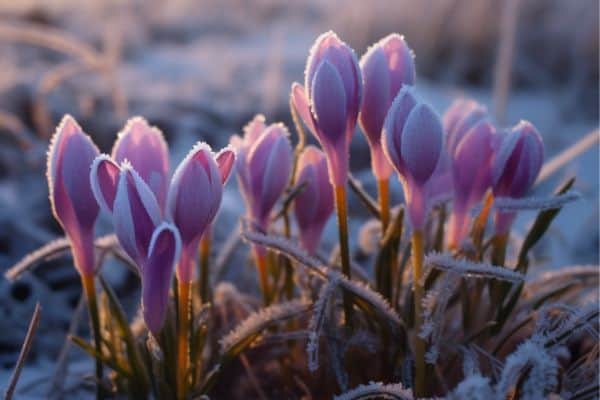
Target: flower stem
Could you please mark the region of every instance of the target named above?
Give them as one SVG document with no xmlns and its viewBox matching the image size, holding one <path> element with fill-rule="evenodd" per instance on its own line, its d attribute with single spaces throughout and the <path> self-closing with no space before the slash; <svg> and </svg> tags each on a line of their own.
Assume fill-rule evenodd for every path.
<svg viewBox="0 0 600 400">
<path fill-rule="evenodd" d="M 184 399 L 186 395 L 187 387 L 188 355 L 189 357 L 189 335 L 190 303 L 190 296 L 191 282 L 178 282 L 178 296 L 179 294 L 178 308 L 179 324 L 178 329 L 178 360 L 177 364 L 178 368 L 177 381 L 177 395 L 178 399 Z"/>
<path fill-rule="evenodd" d="M 265 306 L 269 305 L 270 301 L 269 287 L 268 274 L 268 269 L 267 254 L 265 250 L 259 249 L 255 247 L 254 251 L 255 255 L 255 260 L 257 267 L 259 275 L 259 281 L 263 298 L 264 304 Z"/>
<path fill-rule="evenodd" d="M 89 275 L 83 276 L 82 274 L 82 284 L 87 301 L 93 333 L 95 345 L 95 349 L 98 355 L 100 355 L 102 351 L 101 342 L 101 334 L 100 323 L 97 300 L 95 289 L 94 275 Z M 102 387 L 101 383 L 103 378 L 103 367 L 102 362 L 97 356 L 95 359 L 96 389 L 96 399 L 103 399 Z"/>
<path fill-rule="evenodd" d="M 210 301 L 209 286 L 209 265 L 211 246 L 211 232 L 208 228 L 203 235 L 200 241 L 199 251 L 200 255 L 200 293 L 202 304 L 206 303 Z"/>
<path fill-rule="evenodd" d="M 346 189 L 345 185 L 335 186 L 335 199 L 338 221 L 340 248 L 342 267 L 342 273 L 349 279 L 351 279 L 351 274 L 349 254 L 348 234 L 347 215 L 347 206 Z M 352 326 L 352 304 L 351 299 L 348 293 L 344 293 L 343 298 L 346 327 L 351 328 Z"/>
<path fill-rule="evenodd" d="M 378 190 L 378 194 L 382 226 L 382 237 L 384 237 L 390 222 L 390 203 L 389 180 L 387 179 L 377 180 Z"/>
<path fill-rule="evenodd" d="M 504 266 L 505 262 L 506 255 L 506 251 L 508 240 L 508 233 L 503 234 L 498 234 L 493 237 L 492 242 L 493 249 L 492 254 L 492 264 L 500 266 Z"/>
<path fill-rule="evenodd" d="M 423 231 L 418 229 L 413 232 L 412 239 L 412 253 L 413 275 L 414 297 L 415 325 L 415 358 L 416 362 L 415 381 L 414 385 L 416 397 L 425 395 L 425 362 L 424 358 L 425 348 L 425 341 L 419 335 L 422 324 L 422 308 L 423 288 L 422 284 L 423 264 L 424 249 L 423 236 Z"/>
</svg>

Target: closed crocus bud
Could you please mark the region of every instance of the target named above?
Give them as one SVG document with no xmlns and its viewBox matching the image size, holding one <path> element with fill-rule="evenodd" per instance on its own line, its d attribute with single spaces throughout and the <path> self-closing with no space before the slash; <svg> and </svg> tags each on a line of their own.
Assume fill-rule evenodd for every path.
<svg viewBox="0 0 600 400">
<path fill-rule="evenodd" d="M 182 244 L 182 252 L 180 261 L 177 268 L 177 276 L 180 282 L 189 282 L 193 280 L 194 260 L 200 238 L 209 226 L 216 215 L 221 203 L 223 188 L 223 184 L 228 178 L 236 155 L 231 148 L 225 148 L 219 154 L 215 155 L 206 143 L 197 143 L 179 165 L 174 173 L 169 190 L 167 200 L 167 214 L 180 232 Z"/>
<path fill-rule="evenodd" d="M 164 323 L 168 307 L 169 292 L 171 285 L 174 267 L 179 258 L 181 247 L 181 241 L 179 233 L 176 227 L 171 224 L 162 222 L 154 231 L 151 238 L 148 251 L 148 257 L 142 269 L 142 303 L 143 317 L 146 325 L 149 330 L 154 336 L 158 336 Z"/>
<path fill-rule="evenodd" d="M 542 138 L 534 126 L 529 121 L 521 121 L 502 137 L 496 150 L 492 168 L 492 180 L 494 197 L 522 198 L 534 183 L 542 166 L 544 157 L 544 148 Z M 516 215 L 514 212 L 505 212 L 497 211 L 495 218 L 495 228 L 497 234 L 507 234 Z"/>
<path fill-rule="evenodd" d="M 94 225 L 100 210 L 90 187 L 88 171 L 94 159 L 99 152 L 89 136 L 85 134 L 75 120 L 67 114 L 58 127 L 51 141 L 48 153 L 47 168 L 47 176 L 51 206 L 53 213 L 65 232 L 70 242 L 76 268 L 82 276 L 91 276 L 94 272 Z"/>
<path fill-rule="evenodd" d="M 457 247 L 467 234 L 470 223 L 470 209 L 482 200 L 485 193 L 491 184 L 491 168 L 493 156 L 493 144 L 495 128 L 487 121 L 482 120 L 470 129 L 461 139 L 451 157 L 454 194 L 453 212 L 450 218 L 450 230 L 449 242 L 451 247 Z"/>
<path fill-rule="evenodd" d="M 443 116 L 443 124 L 446 135 L 446 148 L 451 156 L 455 151 L 463 136 L 473 127 L 480 122 L 488 118 L 487 108 L 473 100 L 465 99 L 457 99 L 452 103 Z"/>
<path fill-rule="evenodd" d="M 240 155 L 237 162 L 238 179 L 247 207 L 249 216 L 253 223 L 263 230 L 267 228 L 269 216 L 277 200 L 282 194 L 289 180 L 292 160 L 292 149 L 288 138 L 289 133 L 283 124 L 271 124 L 262 131 L 257 137 L 253 136 L 249 138 L 245 136 L 243 140 L 238 137 L 232 138 L 232 145 L 237 148 Z M 254 134 L 256 126 L 253 121 L 245 131 L 245 135 Z"/>
<path fill-rule="evenodd" d="M 418 102 L 409 87 L 404 87 L 399 93 L 393 102 L 384 123 L 382 143 L 384 151 L 388 159 L 398 173 L 402 182 L 410 221 L 414 229 L 423 229 L 427 212 L 430 205 L 426 191 L 427 185 L 437 167 L 442 152 L 443 138 L 443 130 L 441 122 L 437 115 L 428 105 Z"/>
<path fill-rule="evenodd" d="M 128 160 L 154 193 L 161 209 L 164 209 L 168 186 L 169 158 L 168 148 L 161 131 L 157 128 L 149 125 L 146 120 L 140 117 L 134 117 L 128 121 L 123 130 L 119 133 L 112 150 L 112 158 L 118 163 Z"/>
<path fill-rule="evenodd" d="M 294 212 L 300 232 L 300 239 L 303 246 L 310 254 L 314 254 L 320 241 L 323 229 L 334 208 L 333 190 L 328 178 L 327 165 L 325 155 L 314 146 L 307 146 L 299 157 L 295 181 L 297 185 L 304 185 L 304 189 L 294 198 Z"/>
<path fill-rule="evenodd" d="M 407 45 L 403 37 L 397 34 L 391 34 L 382 39 L 371 47 L 360 60 L 360 65 L 363 77 L 363 98 L 359 118 L 359 122 L 370 146 L 372 167 L 374 175 L 380 180 L 387 180 L 393 171 L 392 167 L 384 156 L 381 144 L 381 133 L 386 114 L 393 100 L 404 85 L 413 85 L 415 81 L 415 69 L 413 53 Z"/>
<path fill-rule="evenodd" d="M 161 211 L 153 192 L 132 166 L 126 161 L 121 164 L 116 194 L 113 206 L 113 223 L 115 232 L 120 244 L 125 251 L 141 269 L 146 262 L 151 238 L 155 229 L 162 221 Z"/>
<path fill-rule="evenodd" d="M 331 182 L 334 186 L 344 185 L 347 179 L 349 158 L 349 146 L 351 137 L 354 131 L 361 103 L 362 93 L 362 77 L 354 51 L 337 37 L 334 32 L 327 32 L 319 37 L 311 49 L 305 72 L 305 87 L 297 83 L 293 84 L 291 97 L 295 108 L 300 116 L 319 141 L 327 156 L 329 174 Z"/>
</svg>

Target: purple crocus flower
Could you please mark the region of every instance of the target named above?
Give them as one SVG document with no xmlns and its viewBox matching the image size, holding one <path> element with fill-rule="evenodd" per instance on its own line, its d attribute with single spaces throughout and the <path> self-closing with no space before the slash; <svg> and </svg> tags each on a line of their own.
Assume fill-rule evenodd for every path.
<svg viewBox="0 0 600 400">
<path fill-rule="evenodd" d="M 354 51 L 338 38 L 336 34 L 330 31 L 320 36 L 311 49 L 305 72 L 305 87 L 297 83 L 293 84 L 291 97 L 295 108 L 300 116 L 319 141 L 327 156 L 329 175 L 331 183 L 335 186 L 342 186 L 346 183 L 348 171 L 350 140 L 354 131 L 361 103 L 362 93 L 362 77 Z"/>
<path fill-rule="evenodd" d="M 168 305 L 169 291 L 171 284 L 174 266 L 178 261 L 181 249 L 181 241 L 179 233 L 176 227 L 171 224 L 163 222 L 153 231 L 148 250 L 148 257 L 141 272 L 142 276 L 142 303 L 143 317 L 146 325 L 152 334 L 157 336 L 162 328 L 167 312 Z"/>
<path fill-rule="evenodd" d="M 67 114 L 59 125 L 51 141 L 48 153 L 47 168 L 47 176 L 51 206 L 55 217 L 62 227 L 70 241 L 75 266 L 82 276 L 92 276 L 94 272 L 94 227 L 99 211 L 99 207 L 95 200 L 89 184 L 87 171 L 99 152 L 90 137 L 86 135 L 74 119 Z"/>
<path fill-rule="evenodd" d="M 300 233 L 300 240 L 303 246 L 310 254 L 314 254 L 318 247 L 323 229 L 334 208 L 334 200 L 332 187 L 328 179 L 327 164 L 326 157 L 320 150 L 313 146 L 307 146 L 299 157 L 295 181 L 298 185 L 305 184 L 303 190 L 295 197 L 293 206 Z"/>
<path fill-rule="evenodd" d="M 499 197 L 522 198 L 533 185 L 540 171 L 544 157 L 544 148 L 542 138 L 534 126 L 529 121 L 521 121 L 502 137 L 497 148 L 492 166 L 492 181 L 494 196 Z M 508 233 L 516 215 L 516 212 L 507 212 L 497 211 L 495 217 L 495 228 L 497 236 Z"/>
<path fill-rule="evenodd" d="M 123 130 L 119 133 L 112 150 L 112 157 L 115 162 L 119 164 L 125 160 L 129 161 L 142 178 L 148 185 L 155 195 L 161 209 L 164 209 L 168 187 L 169 159 L 168 148 L 161 131 L 157 128 L 149 125 L 146 120 L 140 117 L 134 117 L 129 120 Z"/>
<path fill-rule="evenodd" d="M 381 133 L 387 112 L 398 92 L 405 85 L 413 85 L 415 81 L 415 73 L 414 56 L 403 37 L 397 34 L 391 34 L 382 39 L 371 47 L 360 60 L 360 64 L 364 81 L 363 90 L 364 95 L 359 117 L 359 122 L 369 144 L 371 153 L 371 161 L 374 174 L 378 180 L 387 180 L 393 171 L 392 167 L 384 156 L 381 141 Z"/>
<path fill-rule="evenodd" d="M 256 116 L 244 129 L 244 137 L 234 136 L 231 140 L 232 146 L 236 148 L 238 156 L 237 165 L 237 175 L 240 188 L 247 206 L 248 216 L 257 227 L 263 230 L 267 229 L 270 214 L 277 200 L 281 196 L 287 185 L 291 171 L 292 150 L 287 129 L 283 124 L 272 124 L 267 127 L 262 116 Z"/>
<path fill-rule="evenodd" d="M 177 227 L 181 235 L 182 247 L 181 258 L 177 268 L 177 277 L 180 282 L 189 282 L 193 280 L 194 260 L 200 238 L 211 223 L 220 207 L 223 189 L 223 185 L 228 178 L 235 160 L 235 152 L 230 148 L 225 148 L 219 154 L 215 155 L 207 144 L 198 142 L 179 165 L 173 176 L 167 198 L 167 214 L 169 218 Z"/>
<path fill-rule="evenodd" d="M 105 154 L 101 154 L 93 160 L 90 172 L 90 182 L 92 191 L 97 202 L 101 209 L 111 215 L 112 215 L 119 177 L 121 171 L 119 165 L 109 156 Z"/>
<path fill-rule="evenodd" d="M 441 122 L 437 115 L 428 105 L 418 102 L 414 96 L 410 87 L 405 86 L 395 98 L 385 119 L 382 138 L 384 152 L 390 162 L 398 173 L 404 189 L 409 218 L 414 229 L 423 229 L 430 202 L 429 196 L 426 195 L 427 185 L 437 167 L 442 152 L 443 138 L 443 130 Z"/>
<path fill-rule="evenodd" d="M 495 128 L 487 121 L 481 120 L 464 134 L 451 156 L 454 196 L 453 211 L 450 218 L 449 241 L 451 247 L 457 247 L 467 234 L 470 220 L 470 209 L 482 200 L 485 193 L 491 184 L 491 166 L 493 155 L 493 144 Z"/>
<path fill-rule="evenodd" d="M 446 135 L 446 148 L 450 155 L 454 154 L 456 148 L 465 134 L 473 127 L 481 121 L 488 119 L 488 113 L 486 108 L 482 105 L 473 100 L 467 99 L 457 99 L 452 103 L 443 116 L 443 124 Z"/>
</svg>

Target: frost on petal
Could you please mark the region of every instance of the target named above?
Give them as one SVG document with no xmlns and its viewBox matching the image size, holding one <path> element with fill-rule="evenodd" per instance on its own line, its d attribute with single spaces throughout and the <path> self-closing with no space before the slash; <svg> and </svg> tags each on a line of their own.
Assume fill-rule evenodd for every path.
<svg viewBox="0 0 600 400">
<path fill-rule="evenodd" d="M 347 113 L 346 102 L 346 95 L 343 82 L 338 72 L 328 61 L 324 61 L 318 68 L 312 83 L 312 87 L 311 108 L 317 124 L 318 128 L 321 132 L 320 140 L 324 142 L 322 145 L 330 145 L 334 146 L 345 138 Z"/>
<path fill-rule="evenodd" d="M 417 183 L 423 184 L 430 178 L 438 164 L 442 148 L 443 134 L 443 129 L 438 116 L 429 106 L 421 103 L 413 108 L 407 118 L 402 133 L 401 156 L 406 166 L 408 172 Z"/>
<path fill-rule="evenodd" d="M 112 215 L 113 205 L 115 199 L 120 169 L 118 165 L 106 154 L 102 154 L 93 161 L 90 173 L 90 182 L 93 193 L 101 209 Z"/>
<path fill-rule="evenodd" d="M 157 227 L 152 236 L 150 243 L 147 260 L 142 270 L 142 308 L 145 323 L 149 330 L 156 336 L 158 335 L 165 319 L 168 307 L 169 291 L 173 274 L 173 269 L 181 250 L 181 241 L 177 230 L 172 224 L 164 223 Z"/>
</svg>

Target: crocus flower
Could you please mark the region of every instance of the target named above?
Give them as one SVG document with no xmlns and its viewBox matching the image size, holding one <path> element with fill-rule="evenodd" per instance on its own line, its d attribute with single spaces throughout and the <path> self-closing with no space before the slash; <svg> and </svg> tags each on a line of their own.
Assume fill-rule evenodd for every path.
<svg viewBox="0 0 600 400">
<path fill-rule="evenodd" d="M 305 87 L 297 83 L 293 84 L 291 97 L 295 108 L 306 125 L 314 134 L 324 150 L 327 156 L 329 175 L 331 183 L 335 186 L 344 186 L 347 179 L 349 158 L 349 150 L 350 140 L 354 131 L 361 103 L 362 93 L 362 81 L 360 69 L 354 52 L 350 47 L 340 40 L 334 32 L 327 32 L 318 38 L 310 51 L 305 73 Z"/>
<path fill-rule="evenodd" d="M 397 34 L 391 34 L 382 39 L 371 47 L 360 60 L 360 64 L 364 81 L 363 90 L 364 96 L 359 117 L 359 122 L 369 144 L 373 171 L 378 180 L 387 180 L 393 171 L 392 167 L 384 156 L 381 143 L 381 133 L 387 112 L 397 94 L 404 85 L 413 85 L 415 81 L 415 73 L 414 56 L 403 37 Z"/>
<path fill-rule="evenodd" d="M 237 173 L 240 189 L 246 202 L 249 219 L 259 228 L 263 230 L 267 229 L 270 214 L 277 200 L 281 196 L 287 185 L 291 171 L 292 149 L 288 138 L 289 133 L 283 124 L 273 124 L 265 126 L 264 117 L 258 115 L 244 129 L 244 135 L 243 139 L 238 136 L 233 136 L 231 142 L 237 151 Z"/>
<path fill-rule="evenodd" d="M 502 137 L 496 152 L 492 167 L 492 181 L 494 197 L 522 198 L 534 183 L 540 171 L 544 157 L 544 148 L 542 138 L 534 126 L 529 121 L 521 121 Z M 497 211 L 495 217 L 495 228 L 497 236 L 508 233 L 516 215 L 516 212 L 509 212 Z"/>
<path fill-rule="evenodd" d="M 51 141 L 48 153 L 47 170 L 47 177 L 52 210 L 55 217 L 62 227 L 69 239 L 73 253 L 75 266 L 82 276 L 93 276 L 94 270 L 94 227 L 99 211 L 99 207 L 95 200 L 89 183 L 87 171 L 99 152 L 90 137 L 86 135 L 74 119 L 67 114 L 58 127 Z"/>
<path fill-rule="evenodd" d="M 404 191 L 409 216 L 413 229 L 418 230 L 423 228 L 430 203 L 429 199 L 426 195 L 426 187 L 436 168 L 442 152 L 443 136 L 443 130 L 441 122 L 437 115 L 428 105 L 418 102 L 414 96 L 411 88 L 405 86 L 395 98 L 385 119 L 383 130 L 383 145 L 384 153 L 399 175 Z"/>
<path fill-rule="evenodd" d="M 146 325 L 152 334 L 158 335 L 162 327 L 167 313 L 169 293 L 174 267 L 179 257 L 181 249 L 181 241 L 179 233 L 176 227 L 171 224 L 163 222 L 153 231 L 148 250 L 148 257 L 141 272 L 142 276 L 142 303 L 143 317 Z"/>
<path fill-rule="evenodd" d="M 446 135 L 446 148 L 451 156 L 455 151 L 463 136 L 473 127 L 479 122 L 488 118 L 487 109 L 482 105 L 470 99 L 456 99 L 450 106 L 443 116 L 443 124 Z"/>
<path fill-rule="evenodd" d="M 126 160 L 130 162 L 143 180 L 146 182 L 155 195 L 161 209 L 164 209 L 168 187 L 169 159 L 168 147 L 161 132 L 158 128 L 149 126 L 146 120 L 140 117 L 134 117 L 129 120 L 123 130 L 119 133 L 112 150 L 112 158 L 116 163 L 120 163 Z"/>
<path fill-rule="evenodd" d="M 206 143 L 197 143 L 177 168 L 172 179 L 167 198 L 167 214 L 169 218 L 177 227 L 181 235 L 182 247 L 181 258 L 177 268 L 177 277 L 180 282 L 189 282 L 193 280 L 194 260 L 200 238 L 211 223 L 220 207 L 223 189 L 223 185 L 228 178 L 235 160 L 235 152 L 230 148 L 225 148 L 220 153 L 215 155 Z"/>
<path fill-rule="evenodd" d="M 470 129 L 462 137 L 451 156 L 454 195 L 453 210 L 450 220 L 450 246 L 457 247 L 468 233 L 470 217 L 470 209 L 482 200 L 485 193 L 491 184 L 491 168 L 493 153 L 494 128 L 488 121 L 482 120 Z"/>
<path fill-rule="evenodd" d="M 300 240 L 303 246 L 310 254 L 314 254 L 318 246 L 324 226 L 334 209 L 333 191 L 328 178 L 326 158 L 320 150 L 313 146 L 307 146 L 299 156 L 295 181 L 297 185 L 305 185 L 301 192 L 294 198 L 294 211 L 300 232 Z"/>
</svg>

